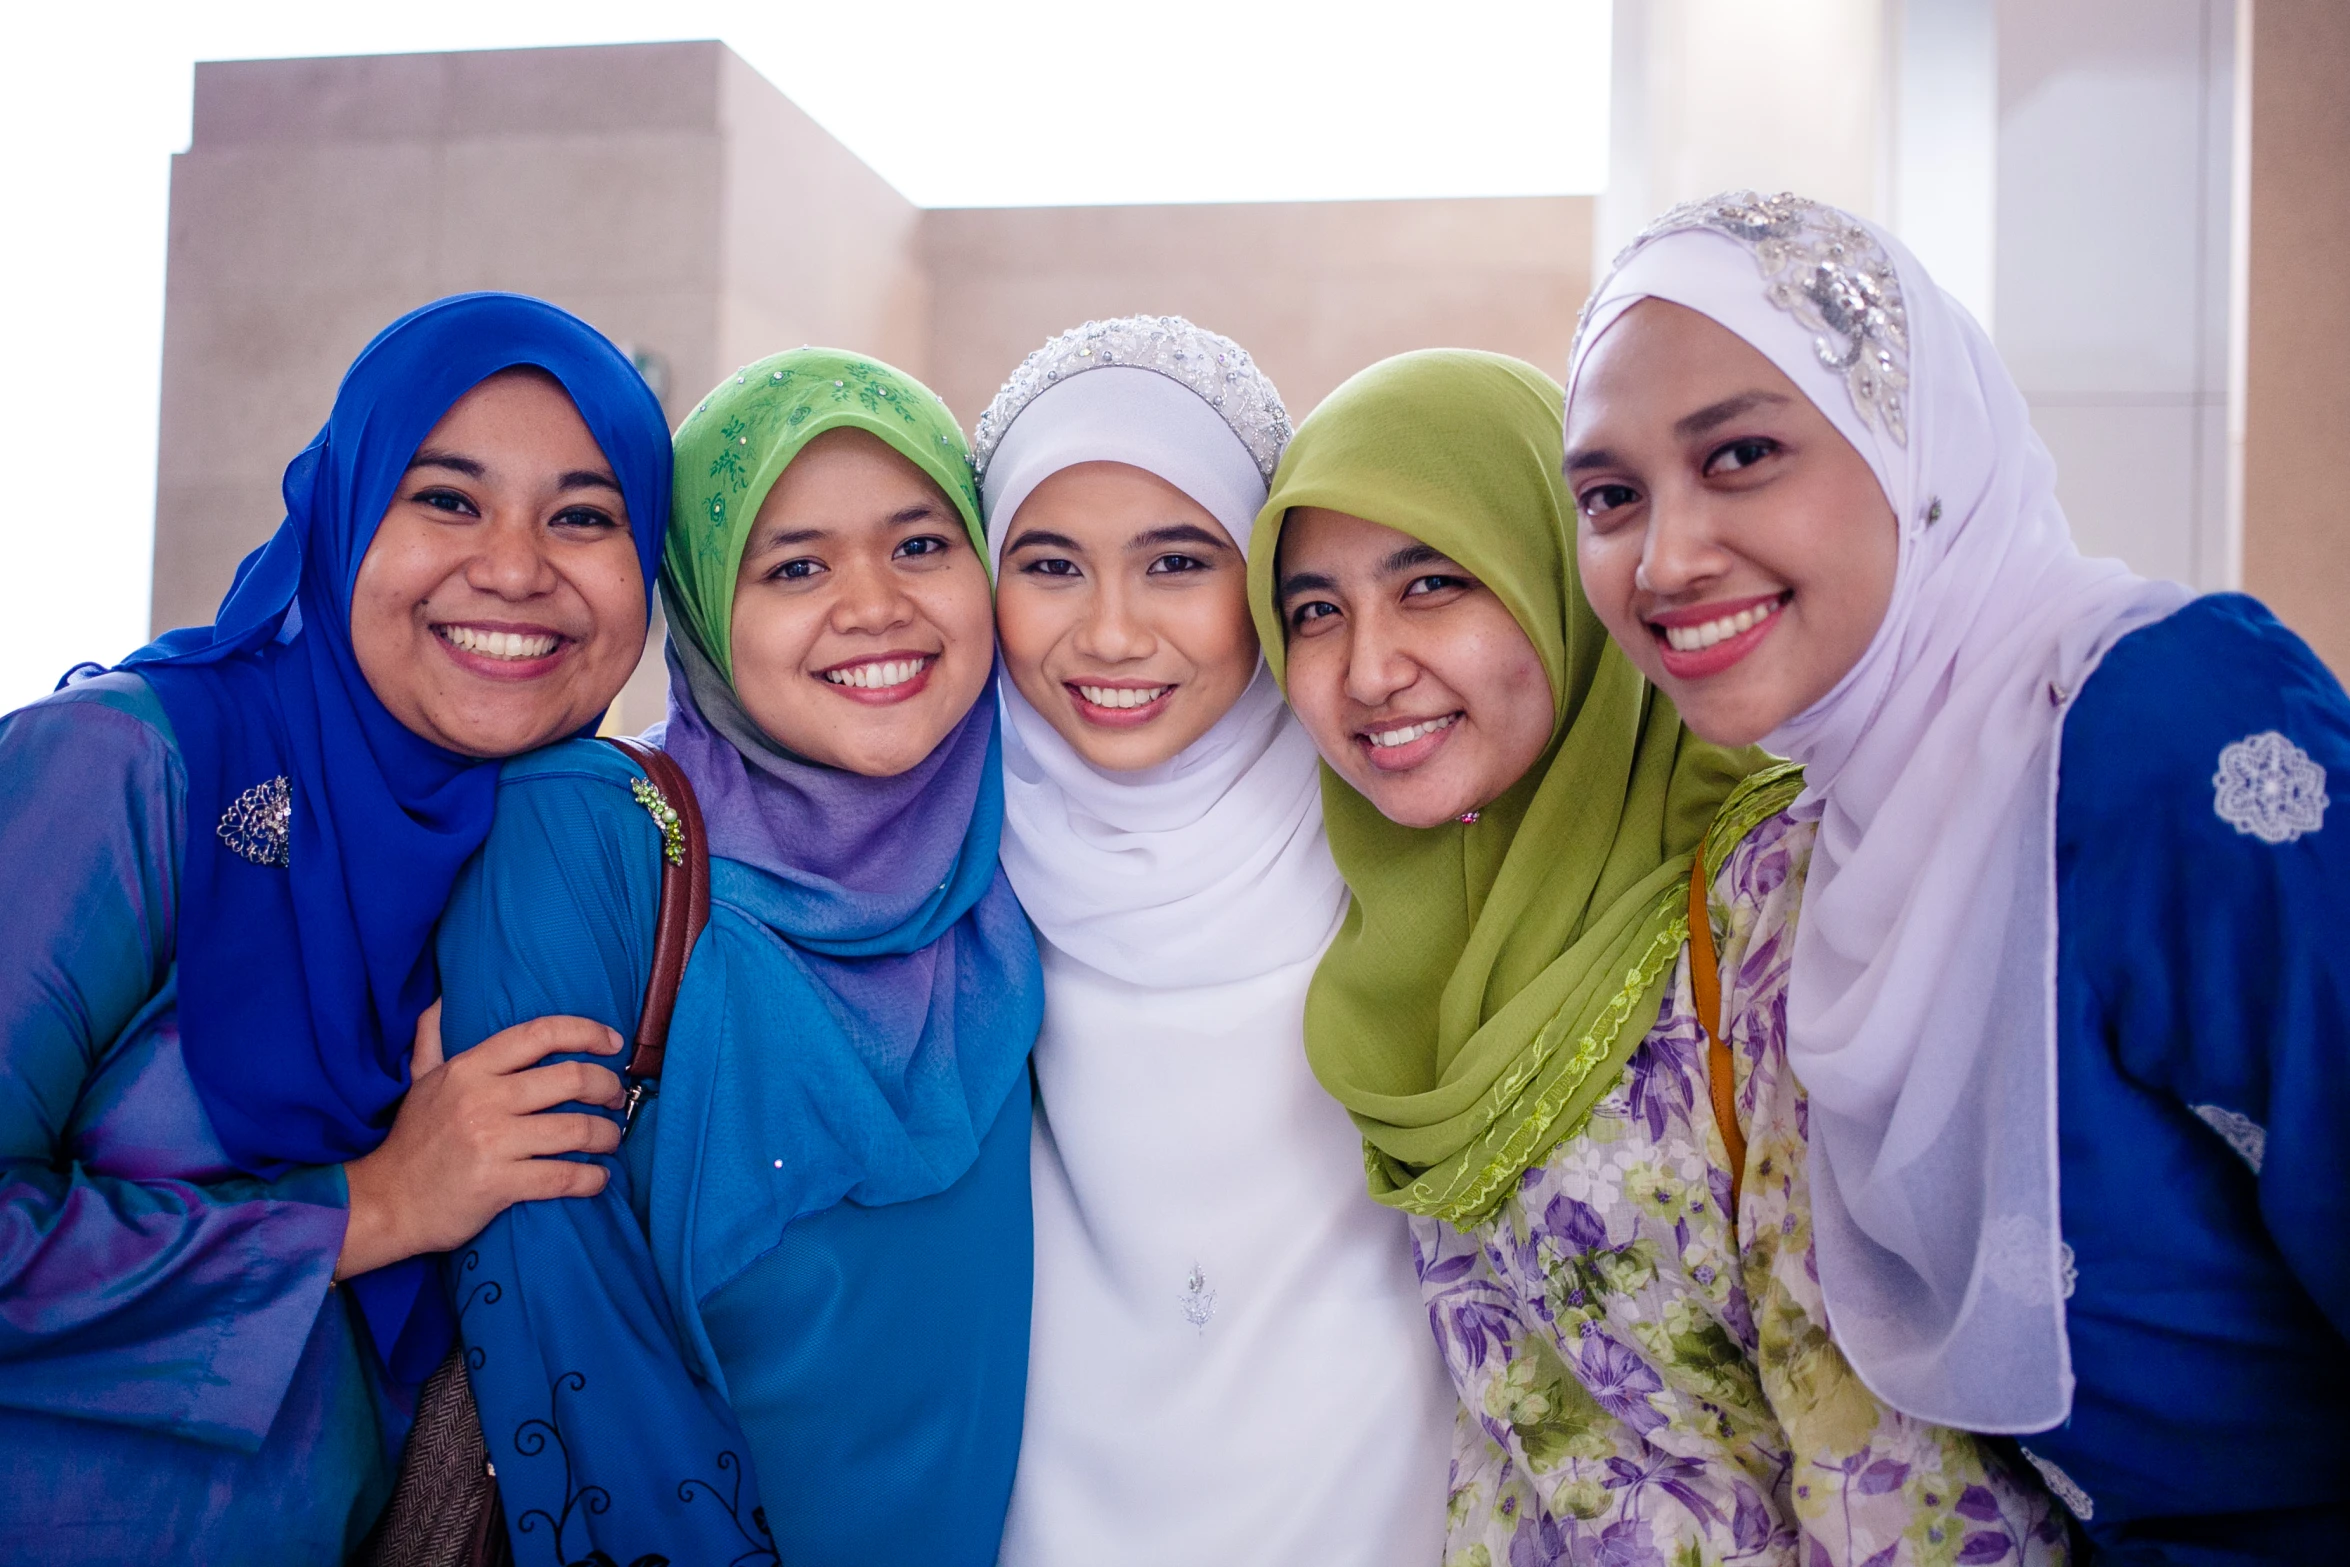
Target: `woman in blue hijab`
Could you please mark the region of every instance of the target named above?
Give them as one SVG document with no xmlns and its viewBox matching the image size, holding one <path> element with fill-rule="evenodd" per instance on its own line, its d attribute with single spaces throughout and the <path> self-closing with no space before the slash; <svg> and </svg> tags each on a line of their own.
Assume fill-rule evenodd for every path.
<svg viewBox="0 0 2350 1567">
<path fill-rule="evenodd" d="M 430 935 L 460 869 L 489 833 L 499 760 L 593 726 L 639 657 L 669 501 L 669 449 L 660 408 L 628 361 L 584 322 L 535 299 L 478 293 L 439 301 L 393 323 L 351 365 L 324 428 L 286 470 L 282 527 L 243 563 L 213 625 L 178 631 L 0 721 L 0 1191 L 0 1559 L 15 1563 L 340 1563 L 379 1513 L 419 1385 L 451 1345 L 452 1324 L 429 1262 L 518 1197 L 585 1193 L 601 1182 L 551 1153 L 610 1144 L 605 1122 L 530 1114 L 571 1098 L 618 1098 L 611 1073 L 533 1064 L 551 1049 L 616 1051 L 608 1031 L 577 1019 L 536 1021 L 464 1065 L 442 1066 L 428 1012 L 438 990 Z"/>
<path fill-rule="evenodd" d="M 480 1416 L 519 1561 L 987 1565 L 995 1560 L 1019 1448 L 1030 1312 L 1029 1055 L 1042 1015 L 1035 941 L 997 862 L 1002 810 L 990 595 L 975 488 L 960 427 L 929 390 L 872 359 L 805 348 L 748 365 L 707 397 L 677 434 L 677 518 L 663 561 L 672 683 L 663 747 L 690 783 L 708 827 L 710 918 L 683 971 L 657 1094 L 639 1105 L 604 1193 L 590 1202 L 516 1204 L 490 1226 L 452 1267 Z M 572 1013 L 633 1035 L 653 965 L 665 837 L 652 785 L 610 746 L 557 746 L 506 768 L 492 837 L 451 901 L 439 942 L 452 1050 L 535 1016 Z"/>
</svg>

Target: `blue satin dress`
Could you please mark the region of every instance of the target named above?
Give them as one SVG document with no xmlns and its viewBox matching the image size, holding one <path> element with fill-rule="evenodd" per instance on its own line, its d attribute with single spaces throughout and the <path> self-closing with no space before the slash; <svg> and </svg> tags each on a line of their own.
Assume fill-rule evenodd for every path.
<svg viewBox="0 0 2350 1567">
<path fill-rule="evenodd" d="M 2078 1271 L 2066 1315 L 2077 1388 L 2070 1421 L 2022 1443 L 2079 1518 L 2099 1566 L 2313 1564 L 2350 1558 L 2350 920 L 2350 700 L 2310 650 L 2251 599 L 2228 594 L 2204 598 L 2119 642 L 2084 686 L 2063 727 L 2057 830 L 2059 917 L 2059 1124 L 2062 1227 Z"/>
<path fill-rule="evenodd" d="M 298 1169 L 272 1182 L 241 1175 L 220 1148 L 182 1062 L 176 1018 L 175 902 L 186 822 L 184 776 L 167 717 L 139 677 L 119 673 L 90 680 L 0 719 L 0 1288 L 0 1562 L 23 1567 L 169 1562 L 276 1567 L 340 1563 L 374 1522 L 391 1484 L 365 1352 L 331 1276 L 344 1234 L 347 1196 L 340 1166 Z"/>
<path fill-rule="evenodd" d="M 994 1560 L 1009 1500 L 1024 1406 L 1032 1263 L 1025 1042 L 971 1110 L 956 1179 L 927 1197 L 867 1206 L 847 1197 L 861 1170 L 955 1141 L 902 1122 L 856 1049 L 831 1049 L 795 1021 L 803 989 L 774 883 L 752 866 L 714 858 L 712 914 L 681 987 L 660 1092 L 637 1113 L 602 1196 L 518 1204 L 451 1259 L 451 1291 L 519 1562 L 596 1560 L 985 1567 Z M 632 1034 L 650 971 L 659 892 L 660 835 L 628 788 L 638 772 L 610 746 L 577 741 L 507 764 L 493 835 L 454 893 L 440 931 L 444 1044 L 453 1053 L 539 1015 L 578 1014 Z M 947 997 L 965 1031 L 1000 1020 L 1034 1038 L 1034 1001 L 1017 995 Z M 968 899 L 963 877 L 996 878 L 993 843 L 941 893 Z"/>
</svg>

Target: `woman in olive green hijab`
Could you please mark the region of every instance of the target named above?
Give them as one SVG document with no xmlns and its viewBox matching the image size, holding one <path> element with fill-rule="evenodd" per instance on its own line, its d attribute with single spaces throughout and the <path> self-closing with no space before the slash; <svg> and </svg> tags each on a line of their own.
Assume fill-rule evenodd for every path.
<svg viewBox="0 0 2350 1567">
<path fill-rule="evenodd" d="M 1801 1090 L 1785 1066 L 1783 1004 L 1795 899 L 1813 830 L 1785 814 L 1799 783 L 1794 768 L 1699 742 L 1607 637 L 1575 581 L 1570 503 L 1560 476 L 1562 392 L 1534 367 L 1495 355 L 1444 350 L 1404 355 L 1362 371 L 1307 418 L 1283 459 L 1251 547 L 1251 600 L 1268 657 L 1323 758 L 1327 831 L 1355 901 L 1308 997 L 1307 1050 L 1316 1074 L 1363 1131 L 1372 1195 L 1411 1213 L 1429 1316 L 1461 1395 L 1447 1562 L 1575 1559 L 1893 1562 L 1917 1539 L 1955 1540 L 1982 1526 L 1955 1512 L 1962 1497 L 1991 1496 L 2028 1531 L 2046 1511 L 1963 1435 L 1909 1420 L 1876 1402 L 1829 1342 L 1809 1253 Z"/>
</svg>

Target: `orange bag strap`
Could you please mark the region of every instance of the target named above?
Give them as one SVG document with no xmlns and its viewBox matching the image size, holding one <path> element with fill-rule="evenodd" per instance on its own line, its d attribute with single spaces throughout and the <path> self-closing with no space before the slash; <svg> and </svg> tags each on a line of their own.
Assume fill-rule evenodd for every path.
<svg viewBox="0 0 2350 1567">
<path fill-rule="evenodd" d="M 1747 1143 L 1736 1114 L 1736 1093 L 1732 1054 L 1719 1033 L 1722 1022 L 1718 959 L 1708 907 L 1706 870 L 1702 844 L 1693 863 L 1688 896 L 1692 991 L 1699 1022 L 1708 1042 L 1708 1080 L 1712 1109 L 1729 1158 L 1731 1186 L 1730 1226 L 1735 1236 Z"/>
</svg>

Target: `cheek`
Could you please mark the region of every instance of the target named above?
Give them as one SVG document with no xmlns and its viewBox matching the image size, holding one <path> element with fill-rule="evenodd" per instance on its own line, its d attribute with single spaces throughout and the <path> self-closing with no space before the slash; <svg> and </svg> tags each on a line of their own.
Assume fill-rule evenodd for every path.
<svg viewBox="0 0 2350 1567">
<path fill-rule="evenodd" d="M 730 628 L 731 655 L 735 687 L 747 701 L 768 701 L 797 689 L 794 681 L 821 622 L 812 605 L 764 593 L 756 587 L 739 589 Z"/>
<path fill-rule="evenodd" d="M 1341 706 L 1346 660 L 1343 639 L 1334 635 L 1291 642 L 1286 663 L 1287 694 L 1291 707 L 1324 756 L 1341 756 L 1346 750 Z"/>
<path fill-rule="evenodd" d="M 1604 625 L 1620 639 L 1632 625 L 1631 603 L 1640 553 L 1640 536 L 1631 529 L 1603 536 L 1585 527 L 1578 531 L 1577 550 L 1578 574 L 1585 597 Z"/>
<path fill-rule="evenodd" d="M 1005 663 L 1017 680 L 1036 674 L 1044 658 L 1065 633 L 1070 617 L 1060 599 L 1074 601 L 1075 595 L 1037 591 L 1020 578 L 1007 580 L 999 592 L 995 615 L 995 631 Z"/>
</svg>

